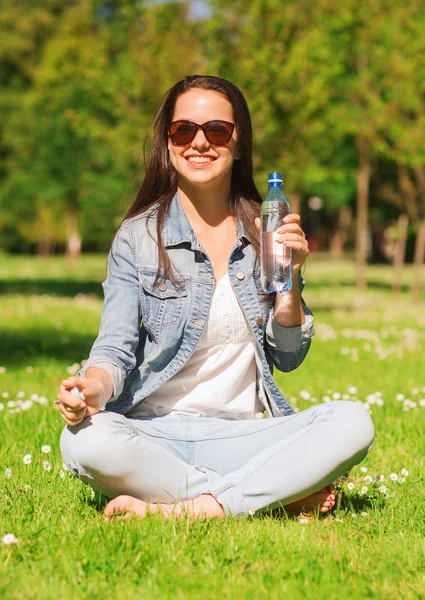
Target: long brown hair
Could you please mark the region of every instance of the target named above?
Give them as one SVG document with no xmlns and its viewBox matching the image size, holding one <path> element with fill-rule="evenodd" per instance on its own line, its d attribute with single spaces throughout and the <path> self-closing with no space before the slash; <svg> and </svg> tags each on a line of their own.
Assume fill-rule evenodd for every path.
<svg viewBox="0 0 425 600">
<path fill-rule="evenodd" d="M 231 82 L 222 78 L 211 76 L 192 75 L 176 83 L 165 95 L 156 114 L 153 126 L 154 134 L 149 159 L 146 163 L 145 176 L 140 188 L 124 219 L 128 219 L 144 212 L 149 208 L 153 208 L 151 215 L 157 218 L 156 224 L 159 262 L 157 278 L 164 275 L 174 281 L 173 272 L 168 253 L 162 241 L 161 233 L 170 203 L 177 190 L 177 173 L 170 160 L 168 148 L 168 126 L 172 120 L 177 99 L 182 94 L 192 89 L 197 88 L 218 92 L 228 99 L 233 108 L 237 134 L 237 148 L 240 158 L 234 161 L 229 202 L 231 214 L 240 219 L 248 236 L 254 247 L 258 260 L 260 255 L 260 243 L 254 220 L 260 213 L 261 198 L 253 179 L 252 144 L 252 125 L 248 107 L 242 92 Z"/>
</svg>

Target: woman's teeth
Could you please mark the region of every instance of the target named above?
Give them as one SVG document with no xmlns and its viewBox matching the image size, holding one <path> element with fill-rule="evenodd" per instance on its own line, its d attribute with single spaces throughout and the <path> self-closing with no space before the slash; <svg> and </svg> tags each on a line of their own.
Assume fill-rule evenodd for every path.
<svg viewBox="0 0 425 600">
<path fill-rule="evenodd" d="M 189 162 L 198 163 L 204 163 L 211 162 L 213 158 L 209 157 L 196 157 L 192 156 L 187 159 Z"/>
</svg>

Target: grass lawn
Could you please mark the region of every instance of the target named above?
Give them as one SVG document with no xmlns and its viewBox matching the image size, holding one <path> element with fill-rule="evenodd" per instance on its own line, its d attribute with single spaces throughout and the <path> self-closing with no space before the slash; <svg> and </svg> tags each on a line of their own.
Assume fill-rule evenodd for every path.
<svg viewBox="0 0 425 600">
<path fill-rule="evenodd" d="M 314 403 L 345 398 L 364 403 L 365 410 L 371 410 L 377 433 L 372 451 L 362 465 L 355 468 L 339 488 L 337 509 L 329 516 L 301 521 L 266 516 L 193 523 L 151 516 L 143 520 L 104 524 L 100 498 L 92 498 L 90 490 L 62 469 L 58 441 L 63 423 L 53 403 L 60 380 L 86 357 L 98 330 L 102 301 L 101 283 L 105 272 L 105 257 L 87 257 L 74 266 L 59 258 L 48 260 L 0 256 L 0 597 L 6 599 L 135 599 L 238 598 L 302 599 L 367 598 L 425 598 L 425 292 L 420 304 L 412 305 L 406 289 L 411 273 L 406 269 L 401 297 L 393 298 L 390 291 L 391 273 L 388 267 L 369 267 L 367 292 L 360 294 L 354 288 L 354 265 L 349 261 L 331 261 L 323 256 L 312 256 L 304 273 L 306 303 L 315 311 L 316 335 L 307 359 L 300 368 L 290 374 L 276 373 L 276 380 L 286 395 L 300 411 Z M 19 543 L 3 544 L 1 540 L 8 532 L 19 538 Z M 24 464 L 24 455 L 32 456 L 31 464 Z"/>
</svg>

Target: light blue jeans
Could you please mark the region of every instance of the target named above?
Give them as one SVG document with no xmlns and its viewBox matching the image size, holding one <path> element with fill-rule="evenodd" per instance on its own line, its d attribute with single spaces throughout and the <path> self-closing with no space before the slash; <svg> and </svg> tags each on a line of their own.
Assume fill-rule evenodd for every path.
<svg viewBox="0 0 425 600">
<path fill-rule="evenodd" d="M 161 418 L 139 419 L 110 412 L 101 412 L 86 419 L 78 426 L 65 428 L 61 437 L 61 450 L 65 464 L 78 477 L 93 488 L 111 498 L 124 493 L 149 502 L 175 503 L 180 500 L 192 499 L 206 493 L 213 495 L 228 515 L 247 515 L 250 511 L 283 506 L 306 497 L 327 485 L 365 458 L 373 441 L 374 429 L 369 415 L 362 406 L 349 401 L 336 401 L 315 406 L 293 415 L 266 419 L 232 420 L 171 414 Z"/>
</svg>

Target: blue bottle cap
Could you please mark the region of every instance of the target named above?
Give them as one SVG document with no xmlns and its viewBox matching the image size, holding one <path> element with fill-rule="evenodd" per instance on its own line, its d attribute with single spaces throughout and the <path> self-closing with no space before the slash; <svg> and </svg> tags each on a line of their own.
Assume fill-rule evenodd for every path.
<svg viewBox="0 0 425 600">
<path fill-rule="evenodd" d="M 273 172 L 268 174 L 268 183 L 283 183 L 283 178 L 281 173 L 277 172 Z"/>
</svg>

